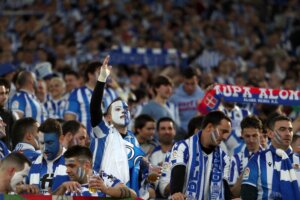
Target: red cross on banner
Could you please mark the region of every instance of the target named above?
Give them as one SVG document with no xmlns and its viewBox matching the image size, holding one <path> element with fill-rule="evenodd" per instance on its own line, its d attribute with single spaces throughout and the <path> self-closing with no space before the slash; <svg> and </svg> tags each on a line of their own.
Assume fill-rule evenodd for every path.
<svg viewBox="0 0 300 200">
<path fill-rule="evenodd" d="M 216 105 L 218 101 L 213 95 L 209 94 L 208 94 L 204 101 L 204 102 L 208 108 L 209 107 L 211 109 L 213 109 Z"/>
</svg>

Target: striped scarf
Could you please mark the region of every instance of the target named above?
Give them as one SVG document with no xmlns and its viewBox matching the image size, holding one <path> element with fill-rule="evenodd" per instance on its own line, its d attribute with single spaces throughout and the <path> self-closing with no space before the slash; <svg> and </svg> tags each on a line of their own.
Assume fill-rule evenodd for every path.
<svg viewBox="0 0 300 200">
<path fill-rule="evenodd" d="M 216 110 L 219 106 L 222 99 L 226 102 L 249 103 L 255 104 L 258 103 L 294 106 L 299 105 L 300 91 L 286 90 L 276 89 L 260 88 L 244 86 L 217 84 L 212 90 L 207 91 L 205 95 L 197 107 L 199 112 L 203 114 L 206 114 L 213 110 Z"/>
<path fill-rule="evenodd" d="M 186 191 L 186 193 L 189 199 L 201 199 L 204 197 L 209 196 L 210 200 L 224 199 L 223 190 L 223 174 L 222 170 L 224 165 L 220 148 L 218 147 L 212 152 L 213 154 L 211 159 L 206 157 L 203 153 L 199 138 L 201 137 L 202 132 L 198 132 L 200 133 L 192 137 L 189 141 L 189 145 L 193 146 L 193 151 L 191 155 L 191 169 L 188 175 L 188 181 Z M 209 194 L 206 194 L 206 185 L 209 181 Z M 199 174 L 196 177 L 195 174 Z"/>
<path fill-rule="evenodd" d="M 274 156 L 274 162 L 275 160 L 273 175 L 272 191 L 271 195 L 272 199 L 278 199 L 287 200 L 296 199 L 300 199 L 300 194 L 297 179 L 296 174 L 293 168 L 290 160 L 288 156 L 288 154 L 292 152 L 291 148 L 289 148 L 286 152 L 280 149 L 275 149 L 272 145 L 270 148 Z"/>
</svg>

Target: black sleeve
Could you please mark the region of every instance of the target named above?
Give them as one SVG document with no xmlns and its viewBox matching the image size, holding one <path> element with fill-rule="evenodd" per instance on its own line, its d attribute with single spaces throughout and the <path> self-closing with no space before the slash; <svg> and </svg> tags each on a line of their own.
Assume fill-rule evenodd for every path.
<svg viewBox="0 0 300 200">
<path fill-rule="evenodd" d="M 171 172 L 170 189 L 170 191 L 171 195 L 178 192 L 183 192 L 184 181 L 185 177 L 186 166 L 182 165 L 178 165 L 174 167 Z"/>
<path fill-rule="evenodd" d="M 224 191 L 224 196 L 225 200 L 231 200 L 231 194 L 229 185 L 227 181 L 223 179 Z"/>
<path fill-rule="evenodd" d="M 257 199 L 257 195 L 258 191 L 256 187 L 246 184 L 242 184 L 241 187 L 241 198 L 244 200 L 255 200 Z"/>
<path fill-rule="evenodd" d="M 94 127 L 98 125 L 101 121 L 103 116 L 102 111 L 102 107 L 101 109 L 103 95 L 105 84 L 104 82 L 100 82 L 98 80 L 95 87 L 91 98 L 90 107 L 91 123 L 92 127 Z"/>
</svg>

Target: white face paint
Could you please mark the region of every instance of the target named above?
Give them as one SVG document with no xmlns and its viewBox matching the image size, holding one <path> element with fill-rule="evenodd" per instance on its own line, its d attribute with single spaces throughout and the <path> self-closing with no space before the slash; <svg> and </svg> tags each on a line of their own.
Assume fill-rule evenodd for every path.
<svg viewBox="0 0 300 200">
<path fill-rule="evenodd" d="M 211 134 L 211 140 L 213 143 L 213 145 L 218 145 L 220 142 L 218 140 L 220 136 L 220 134 L 218 130 L 219 129 L 214 129 L 214 130 Z"/>
<path fill-rule="evenodd" d="M 115 102 L 110 106 L 112 106 L 111 115 L 112 115 L 112 119 L 113 123 L 118 124 L 116 125 L 120 125 L 127 126 L 130 122 L 130 114 L 128 109 L 128 105 L 123 101 L 120 100 Z"/>
<path fill-rule="evenodd" d="M 25 179 L 29 172 L 30 167 L 28 167 L 30 166 L 26 163 L 25 162 L 24 169 L 15 173 L 12 178 L 10 182 L 10 185 L 13 191 L 16 191 L 16 186 L 20 184 L 24 184 L 25 183 Z"/>
</svg>

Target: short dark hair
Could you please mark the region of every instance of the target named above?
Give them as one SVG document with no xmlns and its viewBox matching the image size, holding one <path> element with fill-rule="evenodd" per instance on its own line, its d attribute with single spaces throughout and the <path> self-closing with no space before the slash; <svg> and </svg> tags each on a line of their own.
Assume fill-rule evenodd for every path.
<svg viewBox="0 0 300 200">
<path fill-rule="evenodd" d="M 240 124 L 242 130 L 246 128 L 253 128 L 257 129 L 262 130 L 263 126 L 261 121 L 257 116 L 251 115 L 253 116 L 248 116 L 243 119 Z"/>
<path fill-rule="evenodd" d="M 98 67 L 99 68 L 100 68 L 102 64 L 100 62 L 96 61 L 94 62 L 89 63 L 87 67 L 84 72 L 84 76 L 86 81 L 88 81 L 88 74 L 90 73 L 94 74 Z"/>
<path fill-rule="evenodd" d="M 12 144 L 14 149 L 15 147 L 18 143 L 23 141 L 26 133 L 27 133 L 33 130 L 34 127 L 37 122 L 36 120 L 30 117 L 25 117 L 20 119 L 15 122 L 12 128 Z"/>
<path fill-rule="evenodd" d="M 292 143 L 293 145 L 294 141 L 295 143 L 297 139 L 300 138 L 300 135 L 294 134 L 292 140 L 291 144 Z"/>
<path fill-rule="evenodd" d="M 9 81 L 3 78 L 0 78 L 0 86 L 4 86 L 5 88 L 10 90 L 10 88 L 11 86 Z"/>
<path fill-rule="evenodd" d="M 278 116 L 277 116 L 271 119 L 269 125 L 271 127 L 268 127 L 272 130 L 274 130 L 275 123 L 278 121 L 290 121 L 291 123 L 291 119 L 288 117 L 284 115 L 280 115 Z"/>
<path fill-rule="evenodd" d="M 138 133 L 137 130 L 138 129 L 139 129 L 143 128 L 146 124 L 148 122 L 155 122 L 155 119 L 149 115 L 145 114 L 142 114 L 137 117 L 136 118 L 134 122 L 134 129 L 136 134 Z"/>
<path fill-rule="evenodd" d="M 199 129 L 200 131 L 202 123 L 204 118 L 204 116 L 196 116 L 192 118 L 191 118 L 188 124 L 188 133 L 187 138 L 192 137 L 190 136 L 194 135 L 196 129 Z"/>
<path fill-rule="evenodd" d="M 231 122 L 231 119 L 227 116 L 221 111 L 213 111 L 209 113 L 204 117 L 201 127 L 202 131 L 209 123 L 212 123 L 213 126 L 215 126 L 219 125 L 222 120 L 224 119 L 230 122 Z"/>
<path fill-rule="evenodd" d="M 67 149 L 65 153 L 64 154 L 64 158 L 69 158 L 76 157 L 88 159 L 90 161 L 92 161 L 93 157 L 91 150 L 87 147 L 82 146 L 78 145 L 75 145 Z"/>
<path fill-rule="evenodd" d="M 176 127 L 175 128 L 176 125 L 173 119 L 169 117 L 163 117 L 161 118 L 157 121 L 157 124 L 156 129 L 159 130 L 160 124 L 163 122 L 172 122 L 174 126 L 175 129 Z"/>
<path fill-rule="evenodd" d="M 162 85 L 168 85 L 173 86 L 173 84 L 169 77 L 163 75 L 159 75 L 161 76 L 156 77 L 153 83 L 153 90 L 156 96 L 157 92 L 156 94 L 156 88 L 158 88 Z"/>
<path fill-rule="evenodd" d="M 0 168 L 8 166 L 13 166 L 17 168 L 18 170 L 22 170 L 23 169 L 25 164 L 27 163 L 30 167 L 31 166 L 31 162 L 26 156 L 21 153 L 17 152 L 13 152 L 9 154 L 8 154 L 4 159 L 0 161 Z"/>
<path fill-rule="evenodd" d="M 50 133 L 54 133 L 58 135 L 59 136 L 63 135 L 62 134 L 62 128 L 60 122 L 55 119 L 51 118 L 49 118 L 41 124 L 39 128 L 39 132 L 40 131 L 46 134 Z"/>
<path fill-rule="evenodd" d="M 79 74 L 75 71 L 70 69 L 66 70 L 63 72 L 63 77 L 64 79 L 67 75 L 71 75 L 74 76 L 78 79 L 79 78 Z"/>
<path fill-rule="evenodd" d="M 63 135 L 65 135 L 69 132 L 71 132 L 73 136 L 80 128 L 81 127 L 81 123 L 79 121 L 75 120 L 69 120 L 71 121 L 67 121 L 63 123 L 62 127 Z"/>
<path fill-rule="evenodd" d="M 266 119 L 264 124 L 266 128 L 271 129 L 271 123 L 272 119 L 281 115 L 281 114 L 277 112 L 272 112 L 274 113 L 269 114 Z"/>
<path fill-rule="evenodd" d="M 195 68 L 189 67 L 186 68 L 184 68 L 182 72 L 183 77 L 187 79 L 190 79 L 194 77 L 195 75 L 197 78 L 198 74 Z"/>
</svg>

